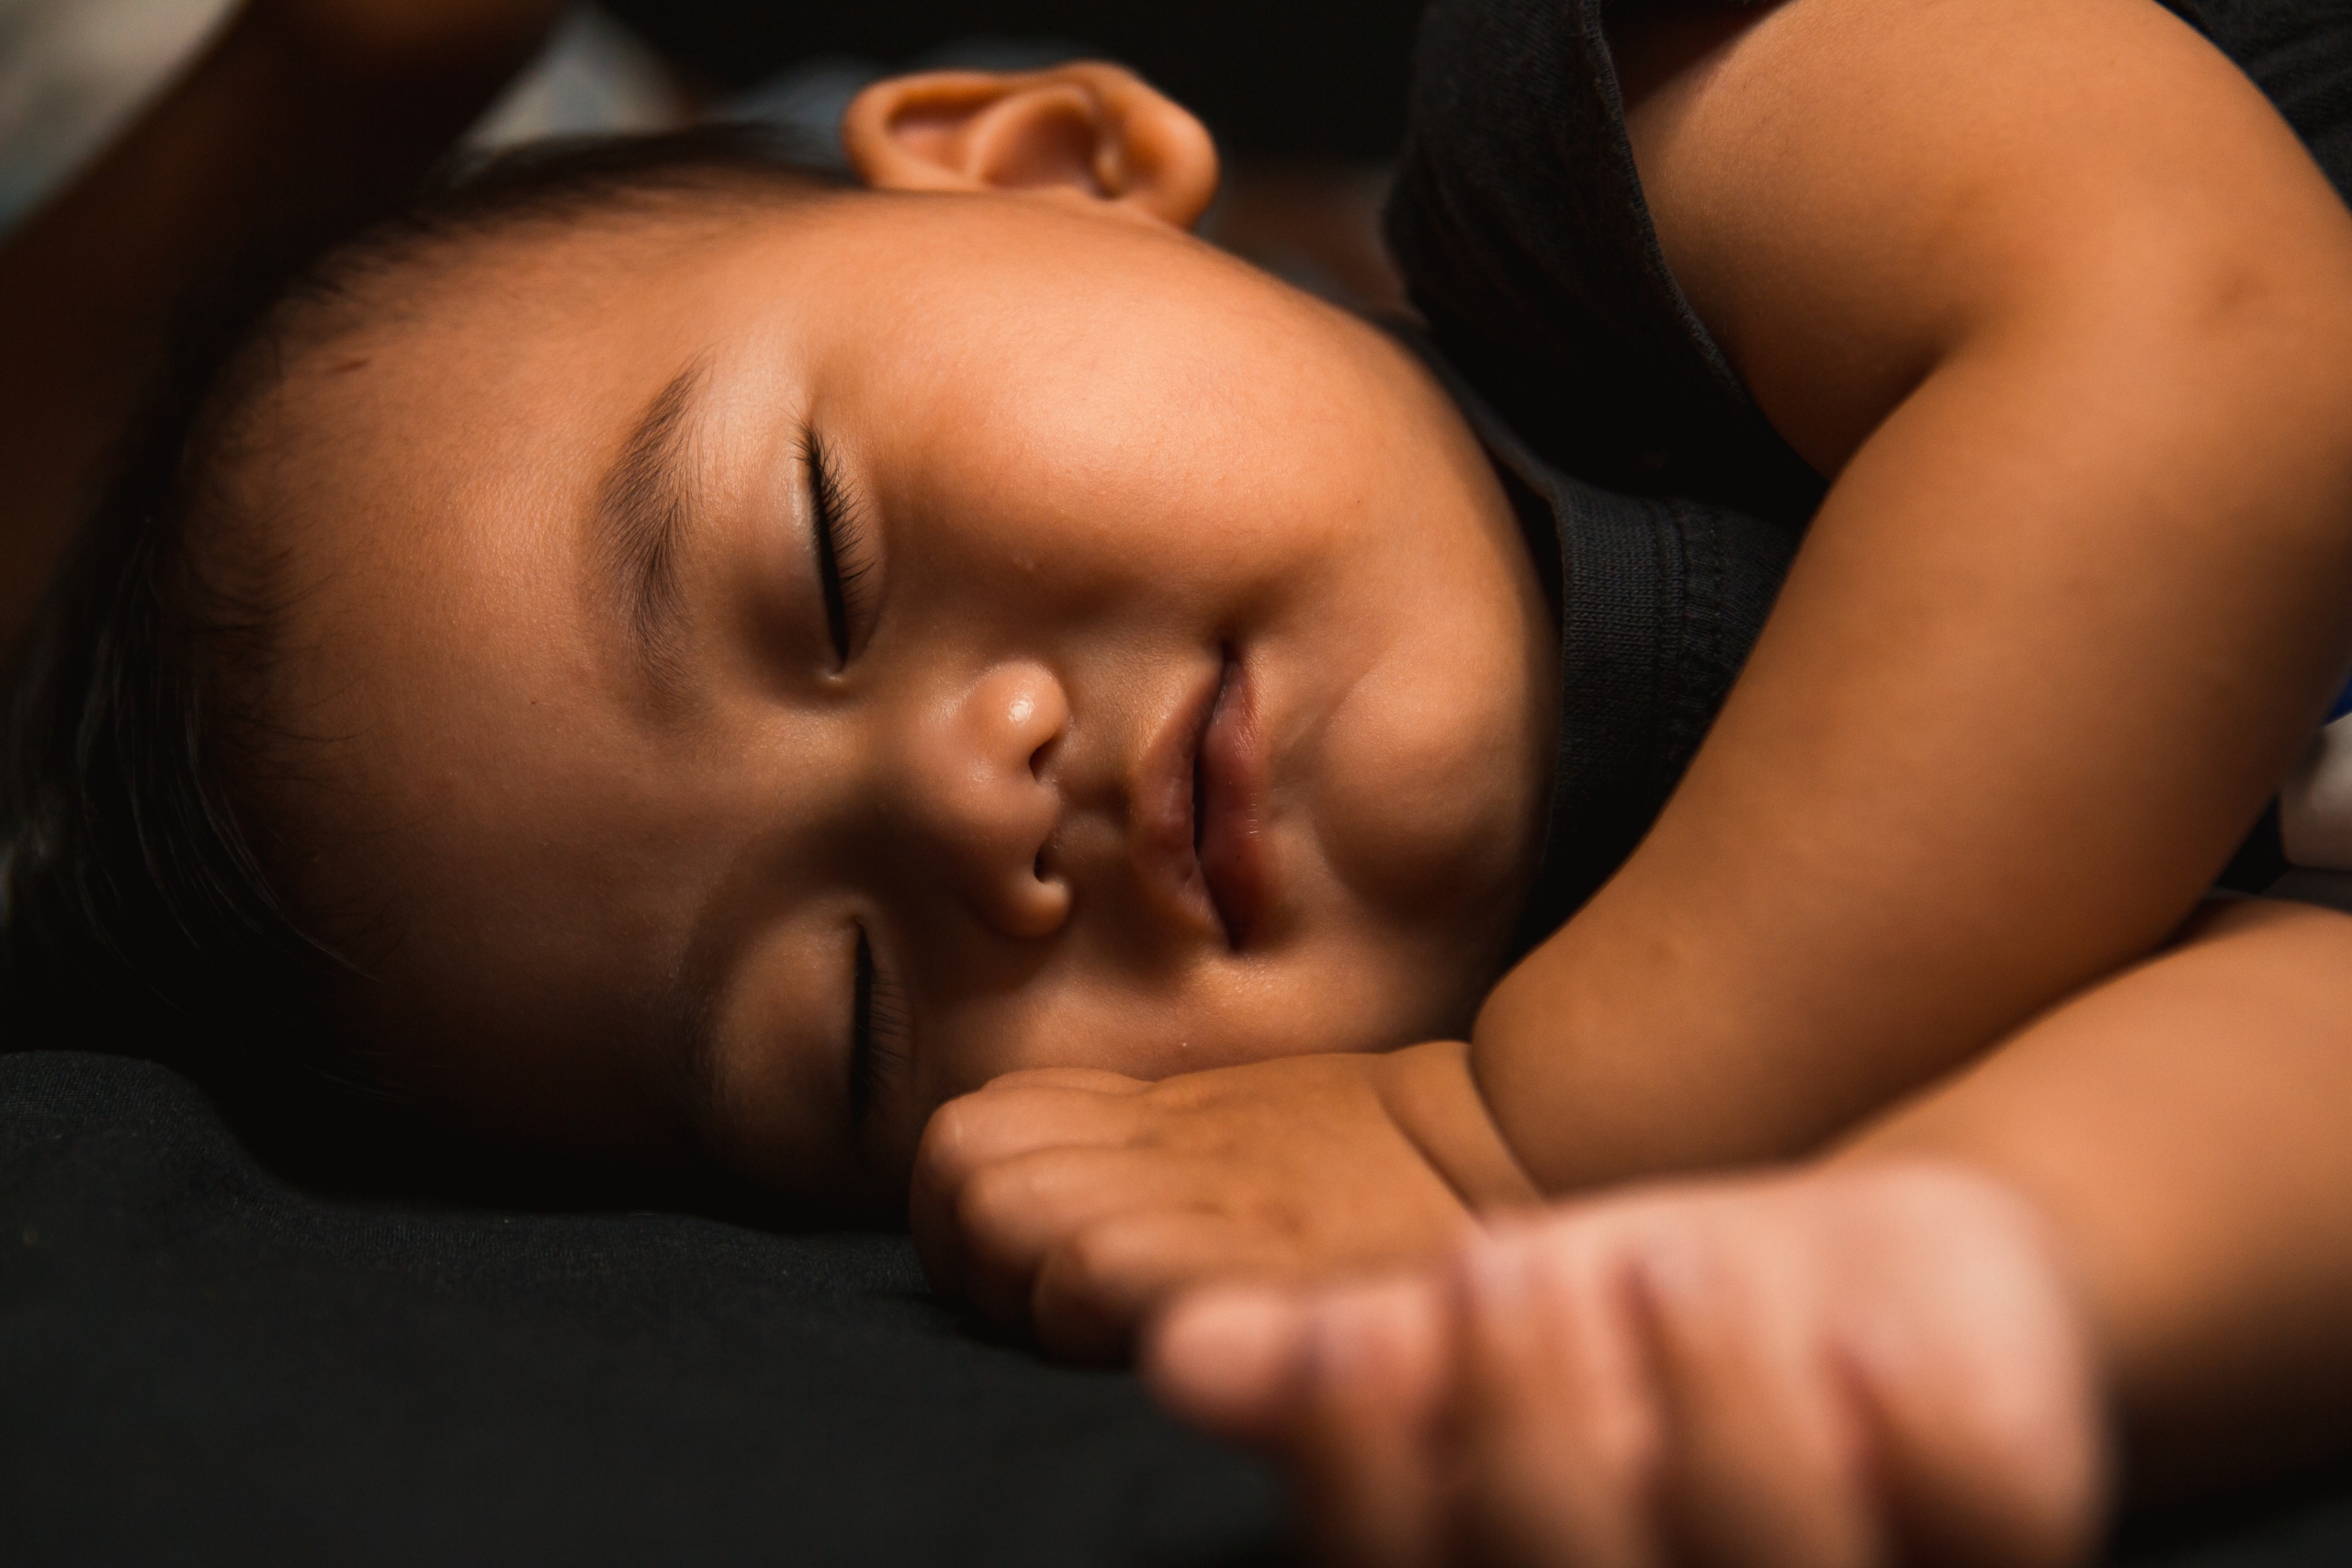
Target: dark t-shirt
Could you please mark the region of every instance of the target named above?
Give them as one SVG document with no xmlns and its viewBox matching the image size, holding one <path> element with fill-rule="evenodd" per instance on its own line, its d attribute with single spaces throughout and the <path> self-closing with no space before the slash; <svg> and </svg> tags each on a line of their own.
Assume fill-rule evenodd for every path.
<svg viewBox="0 0 2352 1568">
<path fill-rule="evenodd" d="M 1534 883 L 1515 937 L 1521 953 L 1557 929 L 1629 855 L 1680 777 L 1764 624 L 1796 543 L 1796 531 L 1726 507 L 1681 497 L 1648 497 L 1612 491 L 1579 479 L 1547 458 L 1517 432 L 1433 344 L 1411 338 L 1481 437 L 1513 502 L 1559 626 L 1562 715 L 1551 798 Z"/>
<path fill-rule="evenodd" d="M 1435 0 L 1422 26 L 1413 91 L 1411 134 L 1387 214 L 1389 242 L 1430 330 L 1427 346 L 1513 487 L 1541 565 L 1557 550 L 1563 705 L 1559 761 L 1543 858 L 1521 939 L 1538 942 L 1594 892 L 1638 842 L 1688 763 L 1755 639 L 1825 482 L 1770 426 L 1684 296 L 1666 262 L 1643 200 L 1599 0 Z M 2255 80 L 2303 138 L 2340 192 L 2352 191 L 2352 0 L 2169 0 Z"/>
</svg>

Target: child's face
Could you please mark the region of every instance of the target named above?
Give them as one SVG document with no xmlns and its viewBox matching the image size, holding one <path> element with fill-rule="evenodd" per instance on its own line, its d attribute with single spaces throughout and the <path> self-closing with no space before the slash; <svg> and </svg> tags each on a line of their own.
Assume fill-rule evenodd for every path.
<svg viewBox="0 0 2352 1568">
<path fill-rule="evenodd" d="M 298 588 L 281 695 L 289 726 L 325 742 L 305 812 L 324 852 L 296 870 L 299 896 L 354 934 L 381 981 L 359 1003 L 431 1090 L 477 1124 L 645 1156 L 695 1144 L 773 1189 L 834 1207 L 892 1201 L 930 1110 L 1007 1069 L 1060 1064 L 1148 1077 L 1292 1052 L 1376 1048 L 1462 1031 L 1498 968 L 1532 856 L 1552 746 L 1554 634 L 1504 496 L 1462 422 L 1417 366 L 1379 333 L 1165 227 L 1028 197 L 848 194 L 724 211 L 705 208 L 496 241 L 418 288 L 410 305 L 295 367 L 277 405 L 286 456 L 264 479 L 301 517 L 287 539 Z M 858 1036 L 870 1033 L 871 1103 L 858 1091 Z"/>
</svg>

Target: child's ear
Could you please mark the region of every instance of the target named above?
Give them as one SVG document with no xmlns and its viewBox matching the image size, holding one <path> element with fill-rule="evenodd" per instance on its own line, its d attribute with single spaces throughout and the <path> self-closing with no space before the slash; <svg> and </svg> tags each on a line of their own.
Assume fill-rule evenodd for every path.
<svg viewBox="0 0 2352 1568">
<path fill-rule="evenodd" d="M 860 177 L 877 189 L 948 191 L 1023 191 L 1190 229 L 1214 198 L 1218 176 L 1217 156 L 1206 130 L 1193 115 L 1127 70 L 1090 61 L 1018 75 L 946 71 L 890 78 L 869 86 L 853 101 L 842 119 L 843 143 Z"/>
</svg>

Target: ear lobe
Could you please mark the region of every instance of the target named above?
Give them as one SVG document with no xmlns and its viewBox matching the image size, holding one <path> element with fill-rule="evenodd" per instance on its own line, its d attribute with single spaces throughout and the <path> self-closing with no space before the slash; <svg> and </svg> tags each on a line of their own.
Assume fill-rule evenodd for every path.
<svg viewBox="0 0 2352 1568">
<path fill-rule="evenodd" d="M 887 79 L 861 92 L 843 116 L 842 137 L 853 164 L 865 182 L 880 189 L 1025 193 L 1189 229 L 1207 208 L 1217 184 L 1217 156 L 1206 131 L 1191 114 L 1126 70 L 1102 62 L 1079 62 L 1028 73 L 934 73 Z"/>
</svg>

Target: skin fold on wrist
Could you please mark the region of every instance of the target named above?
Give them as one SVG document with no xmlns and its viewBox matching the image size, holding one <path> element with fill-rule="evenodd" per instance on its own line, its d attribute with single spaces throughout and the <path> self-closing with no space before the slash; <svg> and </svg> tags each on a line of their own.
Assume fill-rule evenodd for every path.
<svg viewBox="0 0 2352 1568">
<path fill-rule="evenodd" d="M 1412 1046 L 1384 1058 L 1382 1101 L 1396 1123 L 1470 1209 L 1481 1214 L 1534 1206 L 1544 1197 L 1504 1137 L 1471 1075 L 1467 1042 L 1436 1041 Z"/>
</svg>

